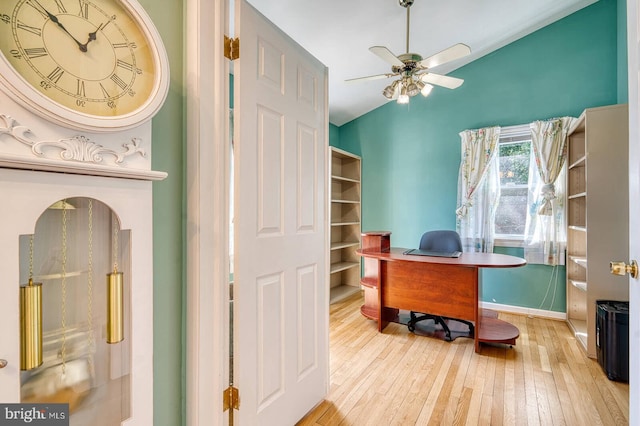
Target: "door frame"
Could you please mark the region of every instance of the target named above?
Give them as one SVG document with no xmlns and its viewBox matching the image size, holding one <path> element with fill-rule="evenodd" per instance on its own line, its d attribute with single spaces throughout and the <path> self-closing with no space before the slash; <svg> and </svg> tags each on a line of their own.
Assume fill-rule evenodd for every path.
<svg viewBox="0 0 640 426">
<path fill-rule="evenodd" d="M 186 74 L 183 81 L 177 83 L 184 85 L 186 91 L 187 119 L 186 185 L 187 201 L 186 242 L 186 272 L 187 288 L 184 308 L 186 313 L 186 349 L 184 355 L 186 363 L 186 425 L 215 425 L 228 424 L 228 413 L 223 411 L 222 394 L 229 385 L 229 216 L 229 65 L 224 56 L 224 36 L 228 31 L 228 0 L 186 0 Z"/>
<path fill-rule="evenodd" d="M 640 250 L 640 244 L 636 238 L 640 221 L 637 217 L 638 198 L 640 174 L 639 115 L 639 101 L 640 91 L 638 80 L 640 69 L 640 61 L 638 49 L 639 43 L 639 32 L 638 21 L 640 14 L 638 7 L 638 0 L 627 0 L 627 44 L 628 78 L 629 130 L 629 247 L 629 261 L 636 259 Z M 635 355 L 640 349 L 640 309 L 638 297 L 640 293 L 638 280 L 628 276 L 624 285 L 629 285 L 630 316 L 629 321 L 629 424 L 637 424 L 640 419 L 640 407 L 634 403 L 640 396 L 640 363 Z"/>
</svg>

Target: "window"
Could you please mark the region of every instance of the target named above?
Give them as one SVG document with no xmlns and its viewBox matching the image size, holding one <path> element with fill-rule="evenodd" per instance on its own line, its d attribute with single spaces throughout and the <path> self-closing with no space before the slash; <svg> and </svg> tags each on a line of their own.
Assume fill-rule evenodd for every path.
<svg viewBox="0 0 640 426">
<path fill-rule="evenodd" d="M 529 171 L 531 156 L 531 133 L 528 125 L 503 128 L 499 142 L 499 159 L 500 193 L 495 221 L 495 234 L 497 239 L 520 240 L 524 238 L 527 210 Z"/>
</svg>

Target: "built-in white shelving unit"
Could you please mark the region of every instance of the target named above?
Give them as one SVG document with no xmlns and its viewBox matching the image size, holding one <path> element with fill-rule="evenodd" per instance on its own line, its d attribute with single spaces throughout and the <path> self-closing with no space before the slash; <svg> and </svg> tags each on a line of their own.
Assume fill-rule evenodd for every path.
<svg viewBox="0 0 640 426">
<path fill-rule="evenodd" d="M 331 202 L 330 218 L 331 222 L 330 273 L 330 298 L 331 304 L 360 290 L 360 259 L 355 252 L 360 247 L 361 241 L 361 161 L 360 157 L 339 149 L 331 147 L 331 168 L 330 172 Z"/>
<path fill-rule="evenodd" d="M 617 260 L 628 261 L 628 171 L 627 159 L 628 141 L 628 110 L 626 104 L 586 109 L 569 132 L 568 143 L 567 205 L 568 209 L 567 250 L 567 322 L 590 357 L 596 358 L 596 300 L 628 300 L 628 289 L 625 281 L 617 279 L 609 273 L 609 262 Z"/>
</svg>

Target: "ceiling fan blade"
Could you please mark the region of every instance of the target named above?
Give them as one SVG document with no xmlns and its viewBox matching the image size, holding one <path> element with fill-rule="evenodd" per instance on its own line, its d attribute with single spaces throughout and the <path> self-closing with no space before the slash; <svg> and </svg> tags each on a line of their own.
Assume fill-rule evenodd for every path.
<svg viewBox="0 0 640 426">
<path fill-rule="evenodd" d="M 458 88 L 463 84 L 464 80 L 459 78 L 453 77 L 438 74 L 428 73 L 419 75 L 423 82 L 433 84 L 447 88 L 452 89 Z"/>
<path fill-rule="evenodd" d="M 387 48 L 383 46 L 374 46 L 369 48 L 370 51 L 392 65 L 403 67 L 404 63 Z"/>
<path fill-rule="evenodd" d="M 348 79 L 344 81 L 349 83 L 363 81 L 371 80 L 375 80 L 384 78 L 388 78 L 397 75 L 397 74 L 392 73 L 389 73 L 385 74 L 381 74 L 368 76 L 349 79 Z"/>
<path fill-rule="evenodd" d="M 454 45 L 419 62 L 419 66 L 426 68 L 432 68 L 445 63 L 465 56 L 471 53 L 470 49 L 467 45 L 460 43 Z"/>
</svg>

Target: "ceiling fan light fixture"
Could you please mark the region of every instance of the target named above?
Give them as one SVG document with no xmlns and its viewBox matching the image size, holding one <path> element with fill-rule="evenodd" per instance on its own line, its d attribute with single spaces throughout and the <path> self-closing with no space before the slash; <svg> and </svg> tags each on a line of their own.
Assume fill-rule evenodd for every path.
<svg viewBox="0 0 640 426">
<path fill-rule="evenodd" d="M 471 53 L 471 49 L 466 44 L 458 43 L 426 58 L 416 53 L 410 53 L 409 46 L 410 24 L 410 9 L 415 0 L 398 0 L 400 6 L 406 8 L 406 53 L 397 56 L 387 48 L 383 46 L 373 46 L 368 49 L 383 60 L 391 65 L 391 73 L 381 74 L 345 80 L 350 82 L 355 81 L 374 80 L 392 77 L 398 78 L 383 89 L 382 94 L 389 100 L 396 99 L 399 104 L 408 104 L 411 98 L 420 93 L 426 98 L 431 92 L 434 85 L 452 89 L 458 88 L 464 80 L 459 78 L 431 73 L 429 69 L 437 66 L 463 57 Z"/>
<path fill-rule="evenodd" d="M 422 96 L 426 97 L 430 94 L 433 89 L 434 86 L 430 85 L 432 84 L 424 84 L 423 82 L 424 88 L 423 86 L 420 92 L 422 95 Z"/>
<path fill-rule="evenodd" d="M 411 79 L 405 83 L 406 88 L 406 92 L 408 96 L 412 97 L 420 93 L 420 89 L 416 83 Z"/>
<path fill-rule="evenodd" d="M 396 93 L 399 81 L 394 81 L 393 83 L 386 87 L 383 91 L 383 95 L 390 100 L 393 99 Z"/>
<path fill-rule="evenodd" d="M 409 102 L 409 96 L 407 93 L 407 91 L 405 85 L 403 84 L 401 88 L 400 95 L 398 96 L 397 103 L 400 104 L 408 104 Z"/>
</svg>

